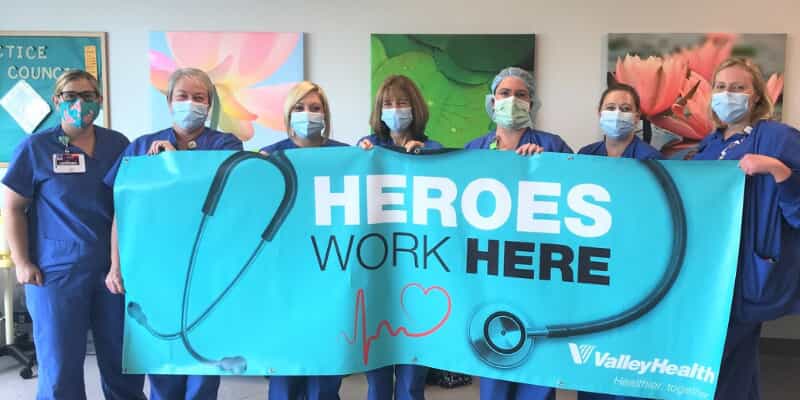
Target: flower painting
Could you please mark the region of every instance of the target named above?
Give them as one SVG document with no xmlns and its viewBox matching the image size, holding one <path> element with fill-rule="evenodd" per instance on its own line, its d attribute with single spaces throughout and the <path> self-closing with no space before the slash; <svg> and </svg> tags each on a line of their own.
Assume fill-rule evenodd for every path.
<svg viewBox="0 0 800 400">
<path fill-rule="evenodd" d="M 715 129 L 710 114 L 711 82 L 713 72 L 720 63 L 731 56 L 746 57 L 751 59 L 760 67 L 767 82 L 767 94 L 775 105 L 774 118 L 780 119 L 782 108 L 786 34 L 751 34 L 711 33 L 707 34 L 608 34 L 608 66 L 609 80 L 634 86 L 641 98 L 641 112 L 649 122 L 644 123 L 643 136 L 668 156 L 681 159 L 701 140 Z"/>
<path fill-rule="evenodd" d="M 198 68 L 208 73 L 215 87 L 215 96 L 207 125 L 214 129 L 235 135 L 244 142 L 245 149 L 254 150 L 286 137 L 283 119 L 283 103 L 289 89 L 297 82 L 303 80 L 303 33 L 241 32 L 151 32 L 149 40 L 150 89 L 152 125 L 153 130 L 163 129 L 172 125 L 165 97 L 170 74 L 177 68 L 190 67 Z"/>
<path fill-rule="evenodd" d="M 468 141 L 492 129 L 492 122 L 486 112 L 484 103 L 485 97 L 490 91 L 491 81 L 499 71 L 508 66 L 515 66 L 532 71 L 534 63 L 534 34 L 373 34 L 371 38 L 371 95 L 373 99 L 381 83 L 390 75 L 404 75 L 414 81 L 421 91 L 428 106 L 430 115 L 426 130 L 428 136 L 448 147 L 461 147 Z"/>
</svg>

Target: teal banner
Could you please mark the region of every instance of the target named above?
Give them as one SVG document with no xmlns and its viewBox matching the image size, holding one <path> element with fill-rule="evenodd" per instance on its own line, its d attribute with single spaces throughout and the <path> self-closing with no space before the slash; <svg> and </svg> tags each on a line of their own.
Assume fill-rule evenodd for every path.
<svg viewBox="0 0 800 400">
<path fill-rule="evenodd" d="M 106 52 L 105 33 L 35 32 L 0 32 L 0 163 L 7 163 L 18 143 L 31 133 L 60 123 L 59 115 L 54 112 L 52 98 L 57 78 L 63 73 L 71 69 L 85 70 L 97 78 L 104 98 L 103 109 L 95 123 L 108 128 L 108 95 L 106 75 Z"/>
<path fill-rule="evenodd" d="M 547 153 L 525 158 L 510 152 L 460 151 L 431 155 L 410 155 L 382 149 L 324 148 L 285 151 L 265 156 L 249 152 L 175 152 L 125 159 L 114 186 L 122 269 L 127 290 L 124 367 L 127 373 L 192 374 L 317 375 L 354 373 L 392 364 L 417 364 L 480 376 L 561 388 L 669 399 L 713 399 L 727 327 L 738 254 L 744 179 L 734 162 L 642 161 Z"/>
</svg>

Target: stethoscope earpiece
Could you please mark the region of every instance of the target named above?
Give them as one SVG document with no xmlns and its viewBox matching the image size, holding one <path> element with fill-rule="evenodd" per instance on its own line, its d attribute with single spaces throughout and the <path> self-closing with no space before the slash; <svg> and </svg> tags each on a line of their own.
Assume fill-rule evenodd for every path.
<svg viewBox="0 0 800 400">
<path fill-rule="evenodd" d="M 245 358 L 241 356 L 236 356 L 232 357 L 225 357 L 220 360 L 217 364 L 221 370 L 235 374 L 241 374 L 245 372 L 247 368 L 247 364 Z"/>
</svg>

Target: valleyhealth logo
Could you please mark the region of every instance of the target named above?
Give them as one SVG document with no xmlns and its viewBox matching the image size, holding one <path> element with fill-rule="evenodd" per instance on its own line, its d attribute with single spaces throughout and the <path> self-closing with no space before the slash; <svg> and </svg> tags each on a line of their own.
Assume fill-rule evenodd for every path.
<svg viewBox="0 0 800 400">
<path fill-rule="evenodd" d="M 572 360 L 577 365 L 589 364 L 596 368 L 611 369 L 633 371 L 640 375 L 649 374 L 655 374 L 684 377 L 712 384 L 716 378 L 716 373 L 712 368 L 694 363 L 690 365 L 672 363 L 666 358 L 655 358 L 647 360 L 635 359 L 629 354 L 621 354 L 613 355 L 608 352 L 596 351 L 597 346 L 591 345 L 581 345 L 569 342 L 568 346 Z M 594 363 L 589 361 L 594 353 Z"/>
<path fill-rule="evenodd" d="M 574 363 L 580 365 L 585 364 L 589 358 L 596 348 L 596 346 L 592 345 L 578 345 L 574 343 L 568 343 L 571 355 Z"/>
</svg>

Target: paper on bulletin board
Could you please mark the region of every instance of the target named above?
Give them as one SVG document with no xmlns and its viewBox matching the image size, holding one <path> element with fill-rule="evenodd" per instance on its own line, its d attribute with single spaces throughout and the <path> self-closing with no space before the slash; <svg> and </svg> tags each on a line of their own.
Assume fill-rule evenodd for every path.
<svg viewBox="0 0 800 400">
<path fill-rule="evenodd" d="M 71 69 L 86 70 L 98 79 L 103 97 L 102 111 L 94 124 L 109 127 L 109 106 L 108 98 L 106 33 L 100 32 L 0 32 L 0 106 L 0 164 L 7 163 L 17 145 L 33 132 L 59 124 L 59 116 L 52 112 L 51 100 L 58 76 Z"/>
<path fill-rule="evenodd" d="M 34 131 L 51 111 L 49 104 L 37 94 L 33 87 L 24 80 L 20 80 L 15 86 L 0 99 L 0 103 L 9 113 L 24 131 L 25 133 L 30 134 Z"/>
</svg>

